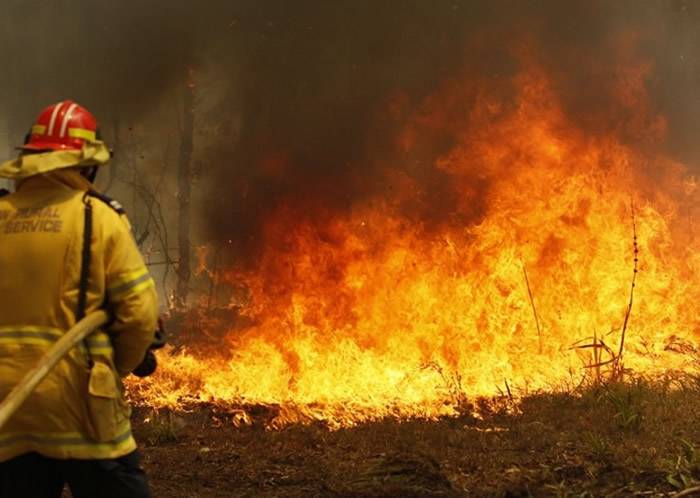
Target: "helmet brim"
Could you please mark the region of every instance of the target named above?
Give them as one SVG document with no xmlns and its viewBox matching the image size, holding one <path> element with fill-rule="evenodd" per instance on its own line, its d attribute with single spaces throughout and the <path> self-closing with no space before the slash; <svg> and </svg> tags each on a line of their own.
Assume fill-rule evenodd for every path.
<svg viewBox="0 0 700 498">
<path fill-rule="evenodd" d="M 60 169 L 72 167 L 100 166 L 108 163 L 110 158 L 110 151 L 102 141 L 85 144 L 81 150 L 66 149 L 62 150 L 51 150 L 44 152 L 31 148 L 26 150 L 36 153 L 20 154 L 18 158 L 10 160 L 0 164 L 0 178 L 19 179 Z M 36 142 L 31 147 L 40 147 L 47 144 Z"/>
<path fill-rule="evenodd" d="M 80 150 L 80 149 L 68 146 L 61 144 L 56 144 L 55 142 L 43 141 L 33 141 L 33 142 L 16 147 L 16 149 L 21 150 L 25 150 L 39 152 L 59 151 L 66 150 Z"/>
</svg>

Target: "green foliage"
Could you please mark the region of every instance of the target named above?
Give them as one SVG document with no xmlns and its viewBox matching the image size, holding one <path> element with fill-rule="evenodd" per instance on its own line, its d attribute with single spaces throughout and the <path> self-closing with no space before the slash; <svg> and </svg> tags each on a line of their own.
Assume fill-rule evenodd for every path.
<svg viewBox="0 0 700 498">
<path fill-rule="evenodd" d="M 597 461 L 603 461 L 608 459 L 610 455 L 610 442 L 601 434 L 593 432 L 585 432 L 583 438 L 589 448 L 592 458 Z"/>
<path fill-rule="evenodd" d="M 692 443 L 684 439 L 681 439 L 681 450 L 675 459 L 667 462 L 667 468 L 666 481 L 678 490 L 686 489 L 692 485 L 697 483 L 697 478 L 700 477 L 700 456 Z"/>
<path fill-rule="evenodd" d="M 619 428 L 625 431 L 636 432 L 640 431 L 644 420 L 643 411 L 643 390 L 639 384 L 628 385 L 626 384 L 615 383 L 604 388 L 602 393 L 599 397 L 599 401 L 607 404 L 613 408 L 614 412 L 613 417 Z"/>
</svg>

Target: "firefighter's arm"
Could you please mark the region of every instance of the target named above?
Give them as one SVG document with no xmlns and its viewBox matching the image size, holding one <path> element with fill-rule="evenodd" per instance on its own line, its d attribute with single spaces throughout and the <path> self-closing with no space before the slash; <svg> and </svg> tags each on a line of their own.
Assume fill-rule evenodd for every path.
<svg viewBox="0 0 700 498">
<path fill-rule="evenodd" d="M 107 297 L 108 305 L 113 317 L 113 321 L 109 329 L 115 353 L 115 366 L 120 376 L 126 376 L 140 364 L 153 340 L 158 320 L 158 308 L 157 297 L 154 283 L 132 236 L 126 219 L 120 219 L 109 238 L 109 246 L 105 256 Z"/>
</svg>

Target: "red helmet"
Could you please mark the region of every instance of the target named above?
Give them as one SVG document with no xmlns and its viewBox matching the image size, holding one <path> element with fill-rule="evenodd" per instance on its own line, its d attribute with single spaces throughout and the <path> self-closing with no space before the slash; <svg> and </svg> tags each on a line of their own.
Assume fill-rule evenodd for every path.
<svg viewBox="0 0 700 498">
<path fill-rule="evenodd" d="M 40 151 L 81 150 L 86 142 L 94 142 L 97 138 L 97 122 L 93 115 L 85 108 L 70 100 L 66 100 L 48 107 L 41 112 L 31 130 L 25 143 L 21 148 L 29 150 Z"/>
</svg>

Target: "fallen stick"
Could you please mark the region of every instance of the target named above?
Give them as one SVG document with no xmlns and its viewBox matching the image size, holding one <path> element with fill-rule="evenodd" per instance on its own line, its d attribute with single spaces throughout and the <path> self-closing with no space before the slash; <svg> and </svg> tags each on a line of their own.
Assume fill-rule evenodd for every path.
<svg viewBox="0 0 700 498">
<path fill-rule="evenodd" d="M 679 498 L 689 496 L 697 495 L 700 494 L 700 486 L 693 486 L 695 487 L 687 488 L 679 492 L 672 495 L 671 494 L 671 498 Z"/>
<path fill-rule="evenodd" d="M 86 337 L 108 321 L 108 314 L 104 311 L 97 311 L 82 319 L 57 341 L 44 355 L 34 368 L 27 373 L 0 404 L 0 428 L 2 428 L 9 419 L 20 407 L 39 384 L 66 354 Z"/>
</svg>

